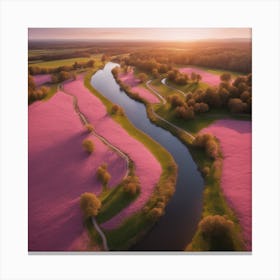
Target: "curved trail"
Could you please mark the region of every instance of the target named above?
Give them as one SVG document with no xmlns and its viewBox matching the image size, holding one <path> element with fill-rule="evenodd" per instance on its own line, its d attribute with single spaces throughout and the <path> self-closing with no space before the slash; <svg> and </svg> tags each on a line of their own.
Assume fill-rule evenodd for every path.
<svg viewBox="0 0 280 280">
<path fill-rule="evenodd" d="M 163 118 L 155 112 L 153 108 L 151 108 L 152 112 L 157 118 L 166 123 L 170 126 L 185 134 L 193 140 L 195 139 L 195 138 L 190 131 L 188 131 L 177 126 Z M 147 88 L 154 92 L 162 101 L 163 106 L 165 103 L 166 105 L 166 99 L 157 91 L 152 87 L 151 88 L 150 83 L 153 81 L 151 80 L 150 80 L 146 82 L 146 84 Z M 158 104 L 160 104 L 159 102 Z"/>
<path fill-rule="evenodd" d="M 161 83 L 168 87 L 169 88 L 178 92 L 184 96 L 186 96 L 186 93 L 176 88 L 169 85 L 168 86 L 166 79 L 168 78 L 165 78 L 161 80 Z"/>
<path fill-rule="evenodd" d="M 92 223 L 94 226 L 96 230 L 100 235 L 102 239 L 103 245 L 105 251 L 109 251 L 109 250 L 106 237 L 103 232 L 100 228 L 94 216 L 92 216 L 91 219 Z"/>
<path fill-rule="evenodd" d="M 163 105 L 166 104 L 166 99 L 153 88 L 150 86 L 150 83 L 153 81 L 151 80 L 150 80 L 146 82 L 146 85 L 148 89 L 149 89 L 155 94 L 162 100 L 162 103 Z"/>
<path fill-rule="evenodd" d="M 128 176 L 129 170 L 129 164 L 133 161 L 123 152 L 94 130 L 89 134 L 93 134 L 95 136 L 106 145 L 113 150 L 118 153 L 121 157 L 125 159 L 127 167 L 125 176 L 122 178 L 124 179 Z M 73 104 L 75 112 L 77 113 L 83 125 L 85 125 L 89 124 L 88 120 L 87 119 L 80 110 L 79 106 L 78 105 L 78 100 L 76 96 L 69 93 L 64 90 L 63 85 L 64 84 L 59 84 L 58 87 L 63 93 L 72 97 L 73 99 Z M 96 230 L 100 235 L 102 239 L 103 245 L 105 251 L 109 251 L 107 240 L 105 235 L 99 226 L 94 216 L 92 216 L 91 219 L 92 223 Z"/>
</svg>

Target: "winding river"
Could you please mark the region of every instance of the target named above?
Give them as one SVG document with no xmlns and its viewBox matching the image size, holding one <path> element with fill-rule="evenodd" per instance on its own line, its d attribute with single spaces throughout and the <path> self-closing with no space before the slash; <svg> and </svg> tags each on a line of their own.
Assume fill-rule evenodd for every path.
<svg viewBox="0 0 280 280">
<path fill-rule="evenodd" d="M 104 69 L 97 72 L 92 76 L 91 81 L 92 86 L 113 103 L 120 105 L 124 110 L 130 121 L 139 129 L 151 137 L 171 153 L 178 166 L 178 175 L 177 179 L 176 190 L 174 194 L 166 208 L 165 214 L 145 237 L 130 250 L 137 251 L 182 251 L 190 241 L 195 231 L 201 215 L 202 205 L 203 180 L 186 146 L 181 143 L 178 139 L 169 132 L 151 123 L 147 116 L 145 106 L 141 103 L 135 101 L 127 96 L 124 91 L 120 89 L 113 76 L 111 70 L 119 64 L 110 62 L 105 65 Z"/>
</svg>

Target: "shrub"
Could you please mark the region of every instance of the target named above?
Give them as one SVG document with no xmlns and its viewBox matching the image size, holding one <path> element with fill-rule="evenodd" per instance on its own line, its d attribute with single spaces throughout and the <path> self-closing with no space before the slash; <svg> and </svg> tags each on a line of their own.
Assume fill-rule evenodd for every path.
<svg viewBox="0 0 280 280">
<path fill-rule="evenodd" d="M 119 115 L 123 116 L 124 114 L 122 107 L 118 106 L 120 105 L 114 104 L 113 104 L 111 108 L 111 114 L 114 115 Z"/>
<path fill-rule="evenodd" d="M 207 177 L 208 176 L 210 172 L 210 168 L 206 166 L 207 167 L 203 167 L 203 169 L 201 171 L 204 177 Z"/>
<path fill-rule="evenodd" d="M 83 212 L 85 218 L 88 218 L 92 216 L 97 216 L 99 211 L 101 207 L 101 202 L 94 193 L 90 193 L 86 192 L 80 196 L 80 206 Z"/>
<path fill-rule="evenodd" d="M 234 235 L 234 231 L 233 222 L 220 215 L 215 215 L 213 216 L 208 216 L 202 219 L 199 224 L 199 228 L 202 237 L 206 243 L 208 248 L 203 248 L 211 251 L 230 251 L 234 250 L 234 243 L 233 239 Z"/>
<path fill-rule="evenodd" d="M 132 196 L 134 196 L 139 193 L 140 189 L 140 187 L 139 178 L 136 176 L 129 176 L 124 180 L 123 184 L 124 192 Z"/>
<path fill-rule="evenodd" d="M 228 73 L 224 73 L 220 76 L 220 80 L 224 82 L 229 82 L 231 79 L 231 75 Z"/>
<path fill-rule="evenodd" d="M 89 139 L 85 139 L 82 143 L 82 145 L 86 152 L 87 151 L 90 155 L 94 150 L 94 145 L 92 141 L 92 140 Z"/>
<path fill-rule="evenodd" d="M 85 125 L 85 127 L 88 132 L 92 132 L 94 129 L 93 125 L 88 123 L 88 124 Z"/>
<path fill-rule="evenodd" d="M 148 78 L 148 76 L 144 73 L 139 73 L 138 77 L 141 82 L 145 82 Z"/>
<path fill-rule="evenodd" d="M 171 104 L 172 108 L 179 107 L 177 106 L 182 106 L 184 105 L 184 101 L 180 95 L 176 94 L 171 94 L 173 95 L 169 95 L 167 98 L 167 101 Z"/>
<path fill-rule="evenodd" d="M 177 117 L 187 120 L 190 120 L 194 118 L 195 116 L 194 111 L 192 107 L 188 107 L 180 106 L 175 109 L 175 113 Z"/>
<path fill-rule="evenodd" d="M 105 186 L 107 186 L 109 181 L 110 181 L 111 177 L 110 173 L 107 170 L 107 166 L 108 165 L 104 164 L 100 166 L 99 166 L 97 170 L 97 177 L 100 182 L 101 180 L 101 183 Z"/>
<path fill-rule="evenodd" d="M 244 102 L 242 102 L 242 100 L 238 98 L 231 98 L 228 103 L 228 107 L 229 107 L 231 113 L 242 113 L 246 110 L 247 106 L 248 105 Z"/>
<path fill-rule="evenodd" d="M 164 210 L 162 208 L 154 207 L 156 208 L 152 208 L 148 214 L 149 218 L 153 220 L 156 220 L 164 214 Z"/>
<path fill-rule="evenodd" d="M 205 103 L 201 102 L 199 103 L 195 103 L 193 109 L 194 107 L 194 112 L 197 113 L 204 113 L 208 111 L 209 110 L 209 106 Z"/>
<path fill-rule="evenodd" d="M 217 158 L 217 157 L 219 153 L 219 148 L 214 136 L 211 134 L 201 134 L 197 136 L 196 137 L 193 142 L 193 144 L 195 147 L 204 148 L 204 149 L 206 153 L 209 157 L 214 159 Z"/>
</svg>

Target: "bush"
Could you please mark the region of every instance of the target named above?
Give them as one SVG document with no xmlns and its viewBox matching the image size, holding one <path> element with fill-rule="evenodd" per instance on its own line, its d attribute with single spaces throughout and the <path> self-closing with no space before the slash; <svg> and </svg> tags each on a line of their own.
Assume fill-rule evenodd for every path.
<svg viewBox="0 0 280 280">
<path fill-rule="evenodd" d="M 139 193 L 140 189 L 140 187 L 139 178 L 136 176 L 129 176 L 124 180 L 123 184 L 124 192 L 132 196 L 134 196 Z"/>
<path fill-rule="evenodd" d="M 220 76 L 220 80 L 224 82 L 230 82 L 231 78 L 231 75 L 228 73 L 224 73 Z"/>
<path fill-rule="evenodd" d="M 97 216 L 99 211 L 101 207 L 101 202 L 94 193 L 90 193 L 86 192 L 80 196 L 80 206 L 83 212 L 85 218 L 88 218 L 93 216 Z"/>
<path fill-rule="evenodd" d="M 149 218 L 153 220 L 156 220 L 164 214 L 164 210 L 162 208 L 156 207 L 154 208 L 152 208 L 148 214 Z"/>
<path fill-rule="evenodd" d="M 85 125 L 85 127 L 88 132 L 92 132 L 94 129 L 93 125 L 88 123 L 88 124 Z"/>
<path fill-rule="evenodd" d="M 148 78 L 148 76 L 144 73 L 139 73 L 138 77 L 141 82 L 145 82 Z"/>
<path fill-rule="evenodd" d="M 199 228 L 202 237 L 206 243 L 208 248 L 203 248 L 211 251 L 230 251 L 234 250 L 234 225 L 232 221 L 228 220 L 224 217 L 219 215 L 212 216 L 208 216 L 202 219 L 199 224 Z"/>
<path fill-rule="evenodd" d="M 177 106 L 182 106 L 184 105 L 184 101 L 180 95 L 176 94 L 171 94 L 173 95 L 169 95 L 167 98 L 167 101 L 171 104 L 172 108 L 179 107 Z"/>
<path fill-rule="evenodd" d="M 215 138 L 212 134 L 201 134 L 197 136 L 196 137 L 193 142 L 193 144 L 195 147 L 202 148 L 204 149 L 206 153 L 209 157 L 214 159 L 218 157 L 219 151 L 219 147 L 217 142 Z"/>
<path fill-rule="evenodd" d="M 207 167 L 203 167 L 203 169 L 201 171 L 204 177 L 207 177 L 210 173 L 210 168 L 206 166 Z"/>
<path fill-rule="evenodd" d="M 87 151 L 90 155 L 94 150 L 94 145 L 92 141 L 93 140 L 87 139 L 85 139 L 82 144 L 82 145 L 86 152 Z"/>
<path fill-rule="evenodd" d="M 111 176 L 107 170 L 107 166 L 108 165 L 104 164 L 100 166 L 99 166 L 97 170 L 97 177 L 100 182 L 105 186 L 107 186 L 109 181 L 110 181 L 111 177 Z"/>
<path fill-rule="evenodd" d="M 111 108 L 111 114 L 114 115 L 119 115 L 123 116 L 124 114 L 123 108 L 116 104 L 113 104 Z"/>
<path fill-rule="evenodd" d="M 243 103 L 242 100 L 238 98 L 231 98 L 228 103 L 228 107 L 229 107 L 231 113 L 242 113 L 246 111 L 247 105 L 244 101 Z"/>
</svg>

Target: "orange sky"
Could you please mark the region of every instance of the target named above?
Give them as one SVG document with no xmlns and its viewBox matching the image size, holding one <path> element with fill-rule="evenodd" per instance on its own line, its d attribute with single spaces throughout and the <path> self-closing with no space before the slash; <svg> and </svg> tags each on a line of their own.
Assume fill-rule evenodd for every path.
<svg viewBox="0 0 280 280">
<path fill-rule="evenodd" d="M 167 41 L 187 41 L 209 39 L 241 38 L 251 38 L 251 28 L 29 28 L 29 39 L 33 40 L 35 39 L 39 40 L 44 39 L 79 39 L 83 40 L 87 39 L 96 40 L 144 40 Z"/>
</svg>

